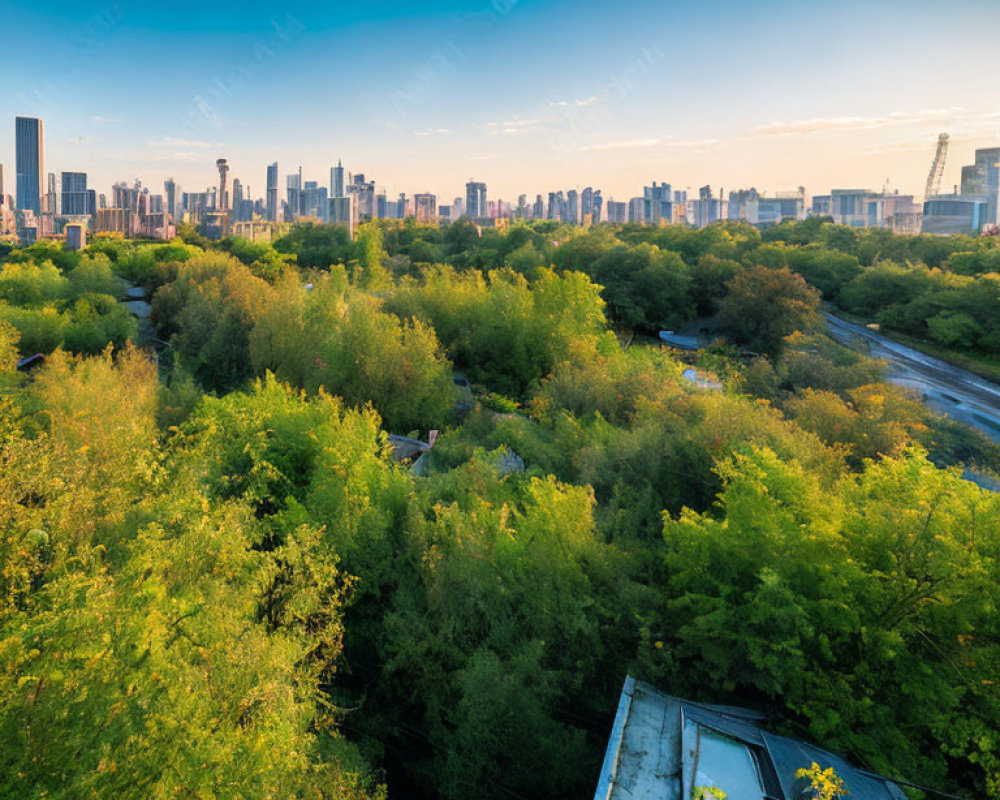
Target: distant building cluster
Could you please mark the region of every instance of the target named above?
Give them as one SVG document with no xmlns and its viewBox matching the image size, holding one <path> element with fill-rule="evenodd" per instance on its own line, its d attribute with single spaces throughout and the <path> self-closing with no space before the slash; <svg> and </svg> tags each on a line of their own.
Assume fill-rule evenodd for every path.
<svg viewBox="0 0 1000 800">
<path fill-rule="evenodd" d="M 88 233 L 115 233 L 128 237 L 171 239 L 175 233 L 171 214 L 163 195 L 153 194 L 137 180 L 131 187 L 122 182 L 112 187 L 111 200 L 88 186 L 88 177 L 85 172 L 65 171 L 58 174 L 44 171 L 44 128 L 42 120 L 29 117 L 15 117 L 15 134 L 16 200 L 5 193 L 3 165 L 0 165 L 0 238 L 14 238 L 26 246 L 40 239 L 64 239 L 69 247 L 76 249 L 86 246 Z"/>
<path fill-rule="evenodd" d="M 627 201 L 605 200 L 601 189 L 590 186 L 538 194 L 532 203 L 524 193 L 514 203 L 489 197 L 486 183 L 470 179 L 463 194 L 444 204 L 431 192 L 392 196 L 363 174 L 346 172 L 341 161 L 329 169 L 329 182 L 305 180 L 301 166 L 286 177 L 282 196 L 278 162 L 267 165 L 264 196 L 254 197 L 250 185 L 235 177 L 230 183 L 227 159 L 217 159 L 218 183 L 196 192 L 185 192 L 171 177 L 164 180 L 162 193 L 153 193 L 139 181 L 115 183 L 108 196 L 89 187 L 87 172 L 45 173 L 43 123 L 37 118 L 15 117 L 16 198 L 4 193 L 4 169 L 0 163 L 0 237 L 26 244 L 45 238 L 64 239 L 69 247 L 84 247 L 89 232 L 167 240 L 175 236 L 177 223 L 190 223 L 211 239 L 233 234 L 255 241 L 270 241 L 298 221 L 345 225 L 352 235 L 356 225 L 375 219 L 411 219 L 431 225 L 466 219 L 481 227 L 503 227 L 511 220 L 548 220 L 585 227 L 597 223 L 705 226 L 723 220 L 740 220 L 759 227 L 813 217 L 829 217 L 839 224 L 855 228 L 883 228 L 900 234 L 949 234 L 997 231 L 1000 188 L 1000 147 L 977 150 L 974 164 L 962 168 L 961 186 L 946 195 L 929 189 L 922 204 L 911 195 L 863 189 L 838 189 L 808 198 L 805 187 L 768 196 L 753 188 L 725 191 L 704 185 L 695 193 L 655 181 Z M 939 183 L 948 136 L 944 134 L 932 171 Z"/>
<path fill-rule="evenodd" d="M 936 234 L 975 233 L 985 230 L 996 230 L 998 222 L 998 195 L 1000 191 L 1000 148 L 988 148 L 975 151 L 975 163 L 961 168 L 961 185 L 951 193 L 933 195 L 927 198 L 924 208 L 923 232 Z"/>
</svg>

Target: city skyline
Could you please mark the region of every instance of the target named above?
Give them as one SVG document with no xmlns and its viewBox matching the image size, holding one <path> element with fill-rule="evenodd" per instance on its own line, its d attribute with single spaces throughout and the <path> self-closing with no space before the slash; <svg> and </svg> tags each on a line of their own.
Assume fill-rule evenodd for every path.
<svg viewBox="0 0 1000 800">
<path fill-rule="evenodd" d="M 12 63 L 21 64 L 45 47 L 64 53 L 66 69 L 26 71 L 0 89 L 4 108 L 46 120 L 46 171 L 87 171 L 94 187 L 137 178 L 157 189 L 167 176 L 198 192 L 213 183 L 211 165 L 222 156 L 255 197 L 264 195 L 266 165 L 278 161 L 284 175 L 299 167 L 319 181 L 340 158 L 348 171 L 364 173 L 390 194 L 428 192 L 452 200 L 471 177 L 488 183 L 492 198 L 601 185 L 606 198 L 626 200 L 645 182 L 664 179 L 679 189 L 756 187 L 771 194 L 803 185 L 813 194 L 837 186 L 879 189 L 885 184 L 919 196 L 939 131 L 952 133 L 952 150 L 943 185 L 959 184 L 958 164 L 971 162 L 973 150 L 1000 140 L 1000 116 L 973 77 L 989 73 L 994 59 L 983 19 L 988 4 L 968 1 L 914 15 L 914 3 L 888 2 L 875 9 L 853 2 L 822 10 L 776 1 L 759 3 L 749 16 L 727 1 L 705 8 L 638 2 L 623 10 L 599 4 L 502 0 L 474 3 L 452 1 L 423 4 L 419 13 L 393 2 L 372 9 L 315 9 L 293 4 L 277 11 L 254 4 L 217 3 L 206 13 L 183 1 L 167 11 L 128 7 L 85 8 L 50 2 L 10 10 Z M 0 161 L 13 171 L 13 130 L 0 125 Z M 960 40 L 961 60 L 940 52 Z"/>
<path fill-rule="evenodd" d="M 897 233 L 996 233 L 1000 203 L 1000 147 L 976 149 L 974 163 L 960 165 L 961 182 L 950 189 L 941 183 L 949 149 L 949 134 L 940 133 L 923 198 L 890 190 L 832 188 L 828 194 L 808 194 L 805 187 L 769 196 L 752 187 L 718 192 L 710 185 L 699 186 L 698 194 L 655 180 L 626 203 L 602 196 L 602 187 L 549 191 L 547 203 L 540 192 L 532 203 L 525 192 L 518 195 L 516 204 L 500 196 L 489 200 L 487 183 L 470 179 L 465 186 L 465 197 L 439 204 L 435 193 L 390 194 L 360 173 L 346 173 L 341 160 L 329 172 L 329 184 L 309 179 L 301 166 L 285 178 L 285 200 L 279 200 L 280 164 L 267 165 L 266 195 L 256 197 L 237 175 L 229 182 L 230 167 L 226 158 L 215 159 L 219 182 L 203 191 L 185 191 L 172 177 L 163 182 L 163 194 L 156 193 L 149 184 L 115 182 L 111 199 L 88 185 L 88 173 L 61 171 L 61 203 L 56 173 L 44 171 L 44 122 L 37 118 L 15 117 L 17 196 L 14 202 L 0 190 L 0 234 L 9 236 L 15 228 L 21 241 L 67 236 L 67 224 L 96 224 L 95 231 L 170 239 L 178 222 L 191 222 L 212 239 L 230 235 L 271 240 L 279 224 L 301 221 L 344 224 L 352 236 L 355 225 L 369 220 L 414 218 L 425 223 L 469 218 L 478 224 L 505 225 L 509 219 L 543 219 L 584 226 L 599 222 L 692 225 L 700 228 L 718 221 L 741 220 L 754 225 L 768 225 L 787 220 L 823 217 L 853 228 L 886 227 Z"/>
</svg>

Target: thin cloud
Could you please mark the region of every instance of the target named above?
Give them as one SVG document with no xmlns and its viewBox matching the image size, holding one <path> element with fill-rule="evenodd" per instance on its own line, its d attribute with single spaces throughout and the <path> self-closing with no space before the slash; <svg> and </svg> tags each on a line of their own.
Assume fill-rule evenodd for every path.
<svg viewBox="0 0 1000 800">
<path fill-rule="evenodd" d="M 538 129 L 541 120 L 533 119 L 525 120 L 493 121 L 487 123 L 485 126 L 490 136 L 504 136 L 517 135 L 532 132 Z"/>
<path fill-rule="evenodd" d="M 924 153 L 930 158 L 934 148 L 934 142 L 925 137 L 920 139 L 906 140 L 878 143 L 867 145 L 862 148 L 863 152 L 874 155 L 894 155 Z"/>
<path fill-rule="evenodd" d="M 629 150 L 655 148 L 690 148 L 705 147 L 717 144 L 719 140 L 715 139 L 684 140 L 657 138 L 644 138 L 642 139 L 620 140 L 581 146 L 578 150 L 585 151 L 604 151 Z"/>
<path fill-rule="evenodd" d="M 201 141 L 170 137 L 165 137 L 159 140 L 147 142 L 147 146 L 152 147 L 196 148 L 224 147 L 225 143 L 219 142 Z"/>
<path fill-rule="evenodd" d="M 592 105 L 598 102 L 600 98 L 595 95 L 582 100 L 569 101 L 565 100 L 553 101 L 548 104 L 551 107 L 568 107 L 573 106 L 580 107 L 584 107 Z"/>
<path fill-rule="evenodd" d="M 746 134 L 746 138 L 758 138 L 807 135 L 829 131 L 856 130 L 867 130 L 894 126 L 921 125 L 941 122 L 957 118 L 958 109 L 930 109 L 917 112 L 895 112 L 879 116 L 860 116 L 824 117 L 788 122 L 775 122 L 754 127 Z"/>
<path fill-rule="evenodd" d="M 207 157 L 205 152 L 189 151 L 154 152 L 153 153 L 132 151 L 122 153 L 119 157 L 121 161 L 138 164 L 154 164 L 180 162 L 195 162 L 212 163 L 212 159 Z"/>
<path fill-rule="evenodd" d="M 535 119 L 527 119 L 523 120 L 495 121 L 488 122 L 486 126 L 487 128 L 506 128 L 529 127 L 535 126 L 539 124 L 539 120 Z"/>
<path fill-rule="evenodd" d="M 110 118 L 99 115 L 91 115 L 90 119 L 93 122 L 101 124 L 116 124 L 121 122 L 121 119 Z"/>
</svg>

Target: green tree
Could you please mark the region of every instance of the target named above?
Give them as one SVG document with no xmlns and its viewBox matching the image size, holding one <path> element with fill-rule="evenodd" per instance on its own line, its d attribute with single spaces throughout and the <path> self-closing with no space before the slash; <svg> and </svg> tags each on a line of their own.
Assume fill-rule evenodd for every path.
<svg viewBox="0 0 1000 800">
<path fill-rule="evenodd" d="M 356 257 L 361 272 L 354 278 L 359 286 L 368 291 L 379 291 L 388 288 L 391 281 L 388 273 L 384 266 L 385 254 L 382 231 L 376 223 L 367 223 L 360 226 L 356 237 L 355 246 Z"/>
<path fill-rule="evenodd" d="M 265 311 L 274 296 L 274 289 L 266 281 L 253 275 L 247 266 L 225 254 L 205 254 L 181 263 L 177 279 L 157 291 L 153 298 L 153 317 L 161 337 L 171 339 L 185 366 L 205 390 L 226 391 L 242 385 L 254 375 L 250 352 L 250 337 L 257 320 Z"/>
<path fill-rule="evenodd" d="M 282 379 L 315 393 L 321 388 L 354 404 L 372 403 L 391 430 L 404 433 L 416 428 L 426 429 L 444 424 L 455 401 L 449 361 L 444 357 L 433 328 L 418 320 L 402 320 L 381 310 L 378 300 L 348 287 L 343 269 L 338 269 L 328 278 L 320 279 L 310 291 L 289 279 L 278 288 L 278 300 L 265 310 L 250 340 L 250 351 L 257 374 L 270 370 Z"/>
<path fill-rule="evenodd" d="M 819 307 L 819 294 L 800 277 L 786 269 L 776 270 L 757 266 L 742 273 L 727 283 L 728 292 L 720 304 L 720 320 L 736 341 L 772 356 L 780 354 L 785 337 L 797 332 L 808 332 L 820 326 Z"/>
</svg>

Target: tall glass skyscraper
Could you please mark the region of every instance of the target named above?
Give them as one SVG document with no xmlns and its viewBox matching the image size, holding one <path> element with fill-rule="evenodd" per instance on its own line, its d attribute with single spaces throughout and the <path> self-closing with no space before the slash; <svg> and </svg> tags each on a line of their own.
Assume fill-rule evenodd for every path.
<svg viewBox="0 0 1000 800">
<path fill-rule="evenodd" d="M 36 216 L 41 214 L 41 201 L 43 193 L 43 126 L 40 118 L 16 117 L 15 121 L 16 177 L 17 205 L 20 210 L 31 210 Z"/>
<path fill-rule="evenodd" d="M 469 181 L 466 185 L 466 193 L 465 214 L 472 219 L 486 218 L 488 212 L 487 207 L 487 189 L 486 184 L 481 182 Z"/>
<path fill-rule="evenodd" d="M 341 161 L 338 160 L 338 166 L 331 168 L 331 185 L 330 189 L 331 197 L 344 197 L 344 169 Z"/>
<path fill-rule="evenodd" d="M 267 219 L 273 222 L 278 221 L 278 163 L 276 162 L 267 167 L 266 182 L 266 201 Z"/>
<path fill-rule="evenodd" d="M 76 172 L 61 172 L 61 213 L 65 216 L 93 215 L 97 210 L 91 206 L 92 193 L 88 192 L 87 183 L 87 174 Z"/>
<path fill-rule="evenodd" d="M 166 207 L 166 212 L 171 218 L 176 219 L 180 216 L 177 211 L 178 187 L 172 176 L 164 182 L 164 186 Z"/>
</svg>

